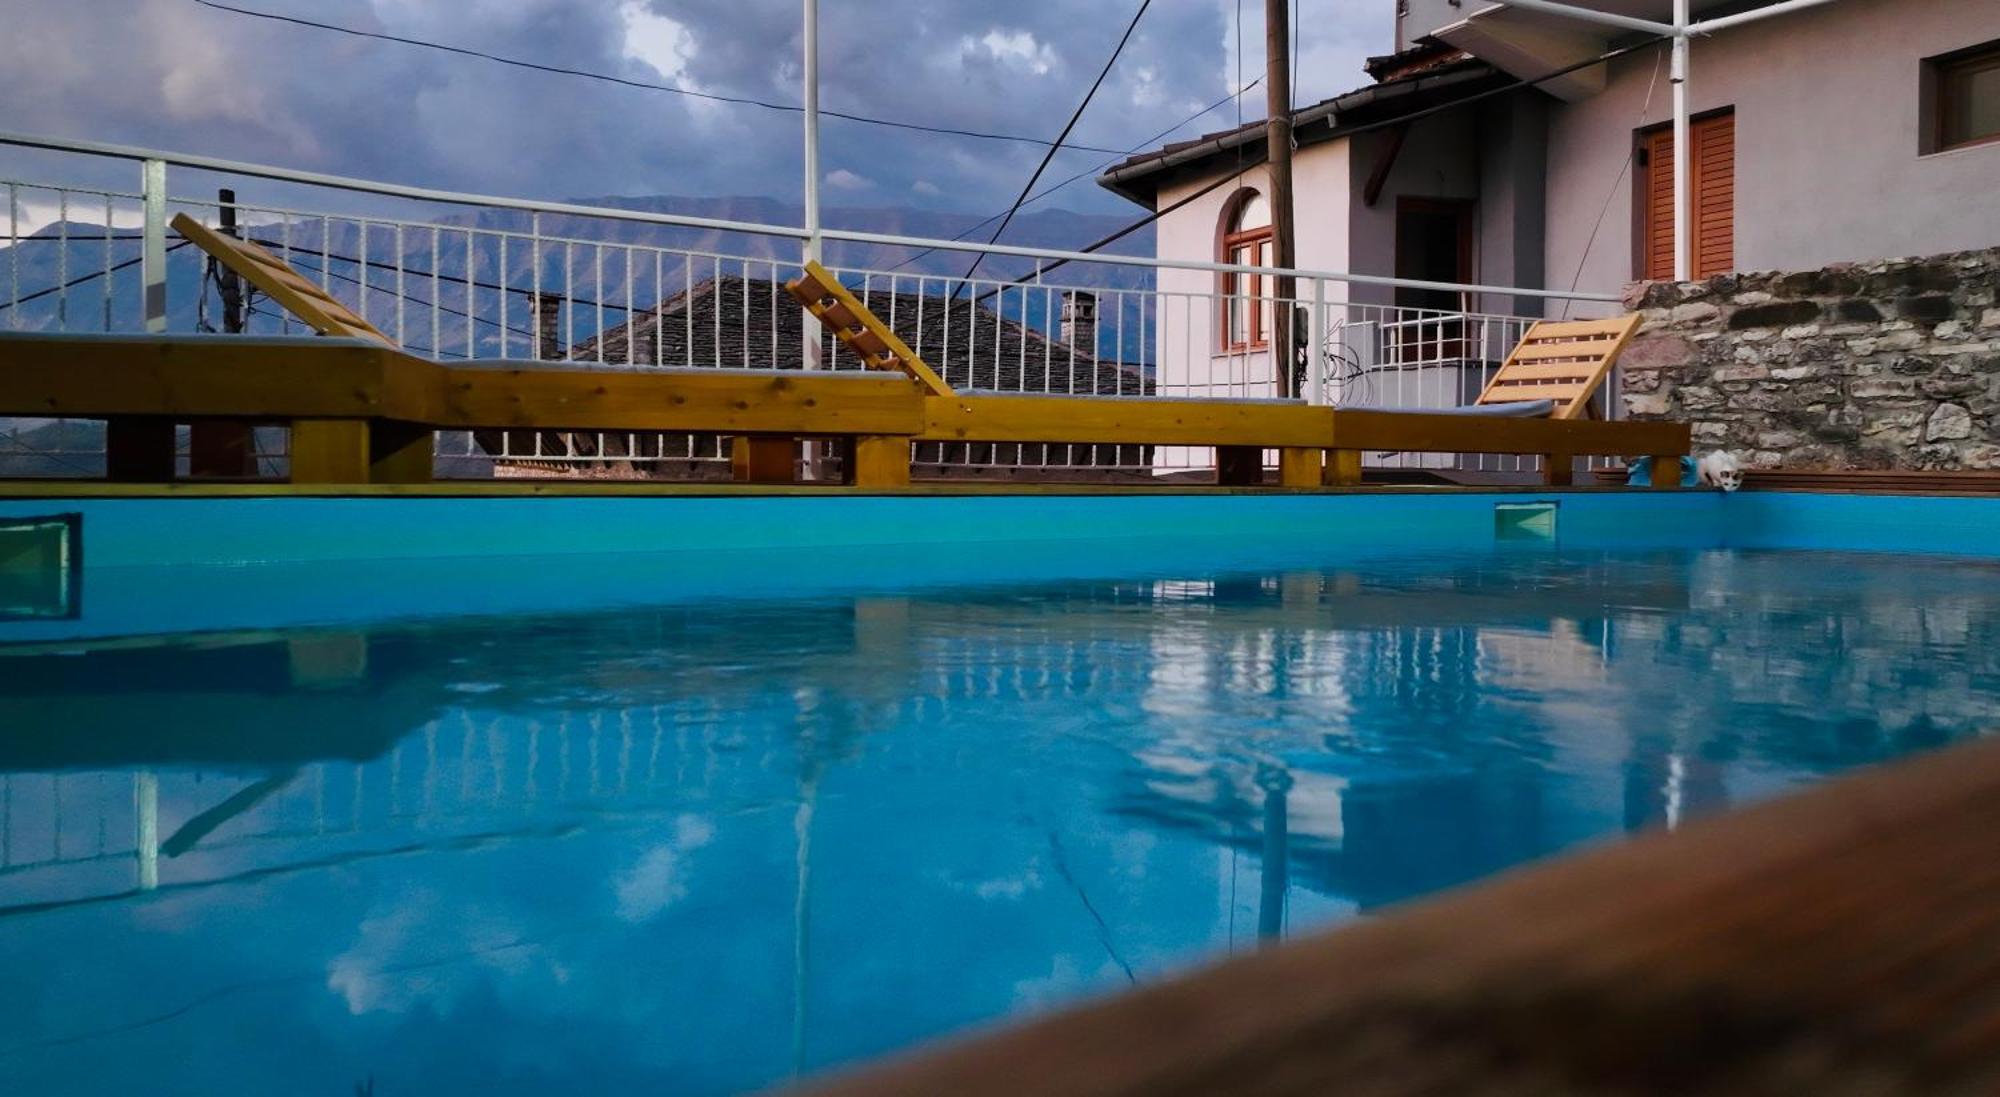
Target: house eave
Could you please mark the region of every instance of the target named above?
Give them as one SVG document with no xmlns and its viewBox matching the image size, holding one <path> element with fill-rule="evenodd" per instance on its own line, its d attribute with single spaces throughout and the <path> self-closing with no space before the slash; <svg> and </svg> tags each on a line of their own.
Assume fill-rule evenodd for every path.
<svg viewBox="0 0 2000 1097">
<path fill-rule="evenodd" d="M 1491 82 L 1497 73 L 1493 66 L 1475 60 L 1452 69 L 1362 88 L 1302 109 L 1293 115 L 1294 142 L 1303 147 L 1337 139 L 1368 121 L 1375 108 L 1391 104 L 1407 105 L 1411 98 L 1478 90 L 1470 86 Z M 1128 160 L 1098 176 L 1097 184 L 1148 209 L 1154 206 L 1159 190 L 1169 183 L 1185 176 L 1213 174 L 1213 169 L 1204 170 L 1210 162 L 1265 142 L 1266 126 L 1261 120 L 1188 146 Z"/>
</svg>

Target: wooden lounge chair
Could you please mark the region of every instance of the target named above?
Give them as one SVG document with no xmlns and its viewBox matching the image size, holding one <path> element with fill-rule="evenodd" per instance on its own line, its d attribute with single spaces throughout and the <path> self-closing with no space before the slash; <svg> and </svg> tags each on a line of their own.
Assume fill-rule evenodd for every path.
<svg viewBox="0 0 2000 1097">
<path fill-rule="evenodd" d="M 1497 408 L 1525 404 L 1549 403 L 1548 418 L 1571 420 L 1588 416 L 1590 403 L 1643 320 L 1636 313 L 1604 320 L 1535 322 L 1529 329 L 1474 402 L 1474 407 Z"/>
<path fill-rule="evenodd" d="M 424 376 L 437 395 L 425 418 L 403 430 L 378 422 L 370 432 L 372 450 L 392 445 L 407 452 L 400 476 L 415 477 L 420 463 L 428 479 L 428 447 L 420 462 L 415 448 L 429 446 L 432 430 L 479 427 L 537 431 L 687 431 L 732 436 L 732 464 L 737 480 L 764 482 L 794 480 L 797 438 L 814 434 L 848 439 L 870 456 L 882 450 L 879 434 L 914 431 L 921 412 L 913 394 L 886 378 L 846 373 L 792 373 L 714 368 L 603 369 L 534 360 L 475 359 L 446 366 L 402 353 L 395 341 L 275 255 L 252 242 L 221 234 L 182 212 L 170 223 L 181 235 L 259 289 L 320 335 L 380 345 L 398 356 L 400 374 Z M 849 463 L 849 475 L 866 478 L 878 462 Z M 314 424 L 304 423 L 309 449 L 319 432 Z M 345 426 L 349 446 L 358 427 Z M 299 460 L 299 436 L 295 430 L 294 462 Z M 907 483 L 906 472 L 888 484 Z"/>
<path fill-rule="evenodd" d="M 925 428 L 914 441 L 1123 443 L 1214 447 L 1219 484 L 1260 483 L 1264 450 L 1277 449 L 1282 487 L 1359 484 L 1363 451 L 1467 452 L 1539 455 L 1550 484 L 1568 484 L 1576 456 L 1679 455 L 1689 452 L 1689 428 L 1682 424 L 1591 421 L 1585 418 L 1589 402 L 1639 325 L 1637 315 L 1604 321 L 1536 323 L 1469 408 L 1438 412 L 1313 407 L 1301 401 L 1140 397 L 1054 396 L 954 392 L 825 267 L 812 262 L 786 288 L 874 370 L 902 371 L 925 391 Z"/>
</svg>

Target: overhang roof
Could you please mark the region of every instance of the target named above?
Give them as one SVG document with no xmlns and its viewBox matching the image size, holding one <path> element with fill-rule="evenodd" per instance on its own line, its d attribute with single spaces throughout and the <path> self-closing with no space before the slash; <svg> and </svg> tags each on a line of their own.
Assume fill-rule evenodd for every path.
<svg viewBox="0 0 2000 1097">
<path fill-rule="evenodd" d="M 1304 107 L 1293 113 L 1294 139 L 1301 147 L 1338 138 L 1358 126 L 1395 114 L 1446 103 L 1505 84 L 1507 78 L 1491 65 L 1456 51 L 1435 64 L 1406 67 L 1403 75 Z M 1160 189 L 1173 181 L 1210 174 L 1234 160 L 1249 162 L 1246 151 L 1265 142 L 1265 121 L 1259 120 L 1127 158 L 1098 176 L 1099 185 L 1150 209 Z M 1390 62 L 1406 61 L 1420 51 L 1409 51 L 1374 61 Z"/>
</svg>

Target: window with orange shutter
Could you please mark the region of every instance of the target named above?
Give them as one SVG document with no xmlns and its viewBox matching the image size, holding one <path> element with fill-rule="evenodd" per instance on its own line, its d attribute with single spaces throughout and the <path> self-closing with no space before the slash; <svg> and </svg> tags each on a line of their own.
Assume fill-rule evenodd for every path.
<svg viewBox="0 0 2000 1097">
<path fill-rule="evenodd" d="M 1697 279 L 1734 270 L 1734 110 L 1697 118 L 1691 125 L 1694 200 L 1693 269 Z M 1638 276 L 1650 280 L 1670 280 L 1675 276 L 1674 137 L 1671 126 L 1645 131 L 1640 136 Z"/>
</svg>

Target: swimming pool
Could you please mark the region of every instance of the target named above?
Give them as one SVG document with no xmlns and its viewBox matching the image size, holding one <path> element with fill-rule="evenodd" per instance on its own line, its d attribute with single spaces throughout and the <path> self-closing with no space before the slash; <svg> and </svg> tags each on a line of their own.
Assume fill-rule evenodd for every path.
<svg viewBox="0 0 2000 1097">
<path fill-rule="evenodd" d="M 79 501 L 85 558 L 76 617 L 0 623 L 0 1050 L 0 1072 L 21 1092 L 735 1092 L 1076 1000 L 1642 827 L 1668 826 L 1864 764 L 1983 733 L 2000 715 L 2000 515 L 1985 500 L 1563 495 L 882 501 L 842 511 L 780 499 L 659 510 L 588 501 L 342 501 Z M 62 511 L 31 499 L 1 504 L 14 517 Z"/>
</svg>

